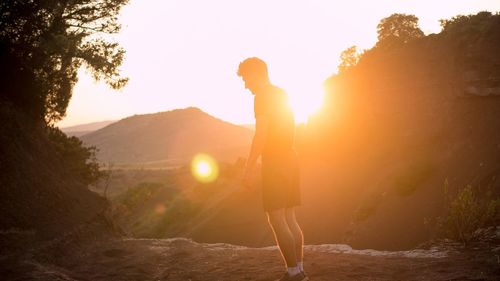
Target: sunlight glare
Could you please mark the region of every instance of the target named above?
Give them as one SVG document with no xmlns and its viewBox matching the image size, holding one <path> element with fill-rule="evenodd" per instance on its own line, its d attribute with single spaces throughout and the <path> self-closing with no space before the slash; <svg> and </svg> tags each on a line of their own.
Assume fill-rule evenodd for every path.
<svg viewBox="0 0 500 281">
<path fill-rule="evenodd" d="M 208 176 L 211 172 L 211 168 L 209 164 L 206 162 L 199 162 L 197 165 L 196 170 L 197 168 L 197 172 L 200 176 L 204 177 Z"/>
<path fill-rule="evenodd" d="M 323 103 L 323 99 L 322 92 L 319 90 L 316 91 L 308 90 L 306 91 L 291 91 L 289 96 L 290 100 L 290 105 L 295 115 L 295 119 L 296 123 L 306 123 L 311 115 L 315 114 L 321 107 Z"/>
<path fill-rule="evenodd" d="M 206 154 L 200 154 L 195 155 L 191 163 L 191 171 L 196 180 L 200 182 L 207 183 L 212 182 L 217 179 L 219 173 L 218 166 L 215 160 L 210 156 Z"/>
</svg>

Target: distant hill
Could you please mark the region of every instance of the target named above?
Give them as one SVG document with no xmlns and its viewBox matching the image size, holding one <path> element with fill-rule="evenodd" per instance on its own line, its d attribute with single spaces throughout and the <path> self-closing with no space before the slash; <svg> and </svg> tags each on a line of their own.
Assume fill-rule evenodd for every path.
<svg viewBox="0 0 500 281">
<path fill-rule="evenodd" d="M 107 126 L 112 123 L 116 122 L 116 120 L 110 120 L 106 121 L 94 122 L 72 126 L 61 128 L 61 130 L 69 136 L 74 136 L 78 137 L 91 132 L 102 128 Z"/>
<path fill-rule="evenodd" d="M 242 124 L 241 126 L 245 128 L 252 129 L 250 130 L 255 130 L 255 124 Z"/>
<path fill-rule="evenodd" d="M 99 147 L 98 159 L 103 162 L 126 163 L 140 163 L 169 160 L 176 160 L 184 162 L 190 159 L 194 154 L 202 152 L 207 153 L 222 161 L 235 161 L 238 157 L 247 155 L 253 132 L 248 129 L 215 118 L 197 108 L 189 108 L 149 114 L 131 116 L 109 125 L 103 128 L 80 137 L 85 144 Z"/>
</svg>

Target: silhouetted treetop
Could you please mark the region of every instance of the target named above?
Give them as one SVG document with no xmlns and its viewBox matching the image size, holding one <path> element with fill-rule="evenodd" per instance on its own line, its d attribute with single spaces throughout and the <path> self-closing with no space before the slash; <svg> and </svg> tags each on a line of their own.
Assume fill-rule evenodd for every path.
<svg viewBox="0 0 500 281">
<path fill-rule="evenodd" d="M 419 38 L 424 36 L 424 34 L 421 30 L 418 25 L 418 19 L 415 15 L 411 15 L 401 14 L 396 13 L 386 18 L 383 18 L 377 26 L 378 39 L 377 46 L 386 48 L 387 47 L 391 47 L 399 44 L 406 43 L 414 39 Z"/>
<path fill-rule="evenodd" d="M 443 29 L 442 34 L 449 38 L 456 38 L 455 40 L 460 45 L 461 43 L 468 44 L 468 42 L 479 40 L 478 44 L 487 42 L 481 42 L 481 38 L 488 38 L 489 41 L 494 40 L 499 43 L 500 39 L 499 29 L 500 23 L 500 18 L 498 15 L 494 15 L 490 12 L 481 12 L 475 15 L 459 15 L 450 19 L 440 20 L 440 23 Z"/>
<path fill-rule="evenodd" d="M 38 120 L 44 120 L 47 124 L 61 119 L 65 114 L 71 95 L 72 89 L 77 80 L 77 72 L 80 66 L 84 65 L 90 70 L 96 80 L 103 80 L 114 89 L 123 87 L 128 79 L 120 76 L 118 68 L 121 64 L 124 56 L 124 50 L 103 35 L 117 33 L 121 27 L 116 18 L 120 10 L 129 0 L 68 0 L 64 1 L 48 0 L 43 1 L 31 0 L 5 0 L 0 2 L 0 91 L 2 96 L 6 98 Z"/>
<path fill-rule="evenodd" d="M 352 46 L 348 48 L 341 52 L 340 59 L 340 63 L 338 67 L 338 73 L 342 73 L 346 71 L 357 64 L 361 56 L 358 52 L 356 46 Z"/>
<path fill-rule="evenodd" d="M 450 19 L 442 19 L 439 21 L 442 28 L 443 28 L 442 32 L 455 32 L 471 30 L 478 28 L 480 28 L 486 24 L 489 23 L 489 19 L 493 17 L 491 12 L 484 11 L 479 13 L 475 15 L 458 15 Z"/>
</svg>

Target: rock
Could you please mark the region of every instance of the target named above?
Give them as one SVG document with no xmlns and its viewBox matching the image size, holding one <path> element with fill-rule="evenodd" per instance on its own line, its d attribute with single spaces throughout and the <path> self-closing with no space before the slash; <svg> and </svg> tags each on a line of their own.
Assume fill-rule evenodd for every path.
<svg viewBox="0 0 500 281">
<path fill-rule="evenodd" d="M 479 95 L 479 90 L 474 86 L 469 86 L 464 89 L 464 93 L 467 95 Z"/>
<path fill-rule="evenodd" d="M 463 90 L 465 96 L 477 96 L 481 97 L 496 96 L 500 96 L 500 87 L 484 88 L 472 85 L 465 87 Z"/>
<path fill-rule="evenodd" d="M 495 87 L 497 88 L 487 88 L 486 90 L 488 91 L 489 95 L 494 96 L 500 96 L 500 87 Z"/>
</svg>

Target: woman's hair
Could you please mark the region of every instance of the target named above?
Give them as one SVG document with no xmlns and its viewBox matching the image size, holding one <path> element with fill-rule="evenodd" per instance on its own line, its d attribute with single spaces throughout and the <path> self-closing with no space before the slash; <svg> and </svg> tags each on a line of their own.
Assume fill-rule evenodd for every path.
<svg viewBox="0 0 500 281">
<path fill-rule="evenodd" d="M 258 76 L 262 77 L 263 78 L 268 79 L 268 71 L 266 63 L 262 60 L 256 57 L 252 57 L 246 59 L 239 64 L 237 75 L 241 77 Z"/>
</svg>

